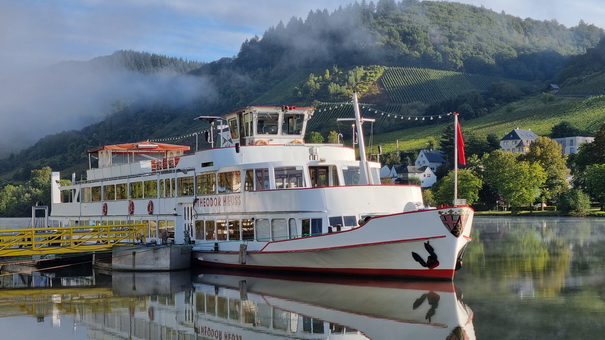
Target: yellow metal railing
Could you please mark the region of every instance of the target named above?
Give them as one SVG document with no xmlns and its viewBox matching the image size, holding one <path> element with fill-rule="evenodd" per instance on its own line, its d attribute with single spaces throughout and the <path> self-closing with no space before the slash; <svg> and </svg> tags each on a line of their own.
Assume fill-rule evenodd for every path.
<svg viewBox="0 0 605 340">
<path fill-rule="evenodd" d="M 145 243 L 146 224 L 127 224 L 125 225 L 84 226 L 49 228 L 7 229 L 0 230 L 0 257 L 9 256 L 21 256 L 54 254 L 88 252 L 109 250 L 117 243 Z"/>
</svg>

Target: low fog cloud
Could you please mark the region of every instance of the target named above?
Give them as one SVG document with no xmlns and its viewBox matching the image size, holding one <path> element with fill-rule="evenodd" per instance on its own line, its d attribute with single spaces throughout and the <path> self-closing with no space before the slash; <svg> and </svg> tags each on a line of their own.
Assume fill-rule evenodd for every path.
<svg viewBox="0 0 605 340">
<path fill-rule="evenodd" d="M 76 63 L 72 62 L 33 70 L 3 78 L 0 82 L 0 155 L 4 156 L 8 153 L 17 151 L 36 142 L 41 137 L 66 130 L 79 129 L 103 119 L 111 113 L 111 105 L 117 101 L 152 103 L 159 102 L 166 106 L 182 106 L 194 100 L 207 98 L 213 94 L 212 88 L 205 79 L 194 76 L 170 73 L 141 74 L 129 71 L 123 68 L 107 66 L 94 66 L 89 63 Z"/>
</svg>

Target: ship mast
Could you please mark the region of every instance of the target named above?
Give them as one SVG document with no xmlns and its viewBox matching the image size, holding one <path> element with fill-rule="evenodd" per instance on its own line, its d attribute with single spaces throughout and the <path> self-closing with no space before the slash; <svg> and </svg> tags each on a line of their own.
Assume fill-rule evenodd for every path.
<svg viewBox="0 0 605 340">
<path fill-rule="evenodd" d="M 363 130 L 362 125 L 363 122 L 361 118 L 358 101 L 357 94 L 356 92 L 353 92 L 353 105 L 355 116 L 355 120 L 358 138 L 359 147 L 360 153 L 361 171 L 362 175 L 362 179 L 365 179 L 364 183 L 359 184 L 374 184 L 370 171 L 369 165 L 366 156 L 364 138 Z"/>
</svg>

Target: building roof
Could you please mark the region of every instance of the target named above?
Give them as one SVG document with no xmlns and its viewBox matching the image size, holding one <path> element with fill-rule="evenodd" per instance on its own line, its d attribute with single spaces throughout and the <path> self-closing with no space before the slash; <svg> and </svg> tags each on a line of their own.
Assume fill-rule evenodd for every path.
<svg viewBox="0 0 605 340">
<path fill-rule="evenodd" d="M 112 150 L 112 152 L 121 153 L 135 152 L 140 153 L 162 153 L 166 151 L 171 151 L 175 150 L 182 151 L 186 151 L 191 150 L 189 146 L 178 145 L 170 144 L 158 143 L 147 141 L 142 142 L 111 145 L 107 145 L 88 150 L 88 153 L 97 153 L 102 150 Z"/>
<path fill-rule="evenodd" d="M 411 165 L 407 165 L 409 166 L 403 166 L 399 169 L 398 169 L 400 173 L 423 173 L 427 171 L 427 169 L 431 169 L 427 166 L 421 166 L 419 167 Z"/>
<path fill-rule="evenodd" d="M 445 159 L 442 151 L 440 150 L 421 150 L 420 152 L 424 154 L 427 159 L 430 163 L 444 163 Z"/>
<path fill-rule="evenodd" d="M 525 130 L 517 128 L 510 132 L 501 139 L 502 141 L 507 140 L 534 140 L 538 138 L 538 135 L 533 132 L 530 130 Z"/>
</svg>

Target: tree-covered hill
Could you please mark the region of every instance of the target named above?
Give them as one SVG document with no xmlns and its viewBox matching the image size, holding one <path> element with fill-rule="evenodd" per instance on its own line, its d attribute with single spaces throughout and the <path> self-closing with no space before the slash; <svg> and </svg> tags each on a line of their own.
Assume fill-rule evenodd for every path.
<svg viewBox="0 0 605 340">
<path fill-rule="evenodd" d="M 192 133 L 203 130 L 205 126 L 191 123 L 194 117 L 207 114 L 222 114 L 246 105 L 265 104 L 317 105 L 320 109 L 316 118 L 329 120 L 331 103 L 347 101 L 352 90 L 359 91 L 364 102 L 378 111 L 420 116 L 455 110 L 462 111 L 464 119 L 487 117 L 517 99 L 553 81 L 569 58 L 577 58 L 598 44 L 605 34 L 602 29 L 580 22 L 577 27 L 568 28 L 555 22 L 524 19 L 473 6 L 441 1 L 381 0 L 377 2 L 356 2 L 330 13 L 326 10 L 311 11 L 306 19 L 296 18 L 268 29 L 262 37 L 255 37 L 244 42 L 237 56 L 204 64 L 140 52 L 122 51 L 86 62 L 67 62 L 56 66 L 56 71 L 77 73 L 81 70 L 124 70 L 117 79 L 123 83 L 111 87 L 113 91 L 102 97 L 103 104 L 89 109 L 103 111 L 105 117 L 82 129 L 70 129 L 44 137 L 29 149 L 14 153 L 0 163 L 0 174 L 9 179 L 27 179 L 29 169 L 50 165 L 54 170 L 79 171 L 87 164 L 86 150 L 104 144 L 188 136 L 172 142 L 193 145 Z M 400 118 L 398 125 L 388 121 L 376 122 L 388 126 L 382 132 L 406 127 Z M 144 86 L 148 81 L 155 86 Z M 44 100 L 37 105 L 44 107 Z"/>
</svg>

